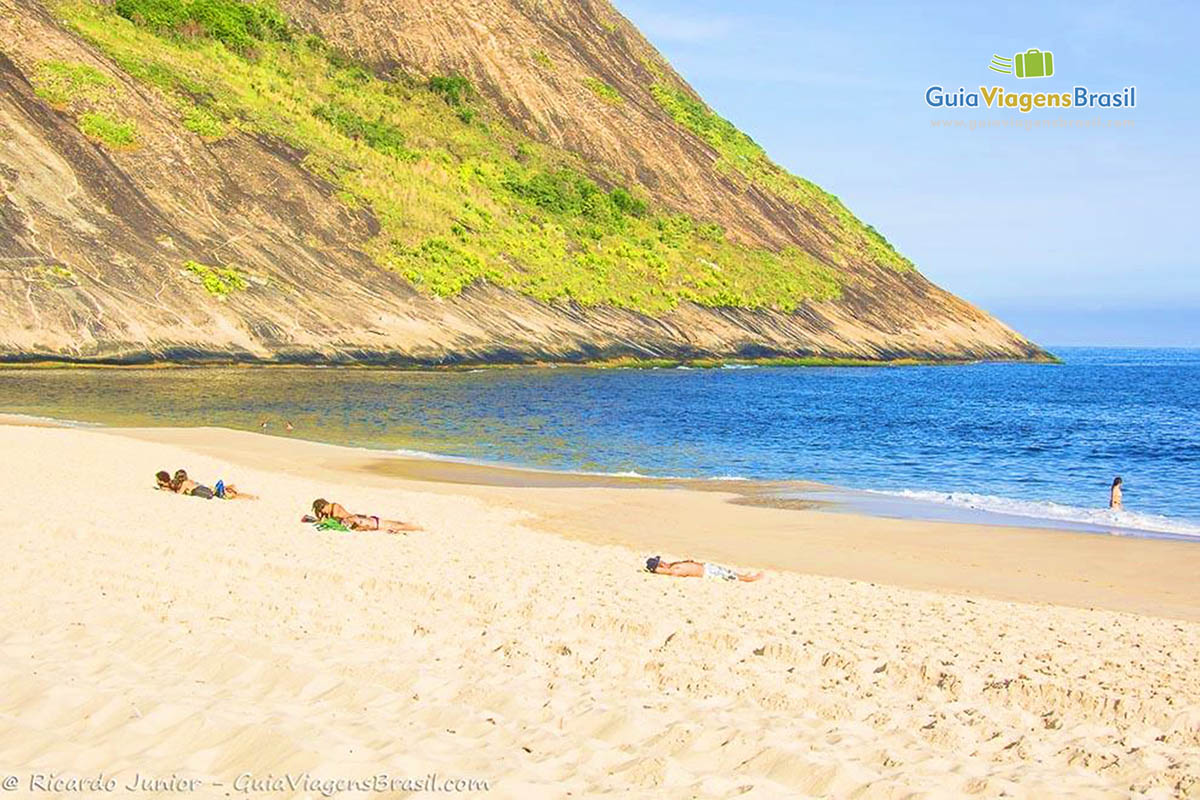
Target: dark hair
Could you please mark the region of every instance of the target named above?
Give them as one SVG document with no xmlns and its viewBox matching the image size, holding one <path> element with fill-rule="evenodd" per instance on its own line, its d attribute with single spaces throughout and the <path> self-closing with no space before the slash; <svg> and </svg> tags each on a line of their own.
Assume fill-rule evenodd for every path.
<svg viewBox="0 0 1200 800">
<path fill-rule="evenodd" d="M 1121 476 L 1116 476 L 1113 480 L 1112 486 L 1115 487 L 1120 485 L 1124 482 Z"/>
<path fill-rule="evenodd" d="M 164 470 L 159 470 L 155 476 L 157 483 L 167 485 L 171 484 L 171 477 L 169 473 Z"/>
<path fill-rule="evenodd" d="M 646 560 L 646 568 L 648 572 L 656 572 L 657 568 L 661 562 L 661 556 L 655 556 Z"/>
<path fill-rule="evenodd" d="M 319 517 L 323 517 L 323 508 L 327 505 L 327 501 L 323 498 L 319 498 L 313 501 L 312 508 L 314 514 Z"/>
</svg>

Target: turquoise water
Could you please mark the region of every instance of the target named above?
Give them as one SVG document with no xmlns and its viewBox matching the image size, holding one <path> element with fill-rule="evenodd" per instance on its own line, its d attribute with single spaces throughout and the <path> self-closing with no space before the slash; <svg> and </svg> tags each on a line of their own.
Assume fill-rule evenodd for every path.
<svg viewBox="0 0 1200 800">
<path fill-rule="evenodd" d="M 321 369 L 224 369 L 0 371 L 0 411 L 127 425 L 214 425 L 277 432 L 288 419 L 303 438 L 389 450 L 412 450 L 484 461 L 553 469 L 705 478 L 804 479 L 865 491 L 882 502 L 963 509 L 1132 530 L 1200 535 L 1200 350 L 1066 349 L 1063 365 L 981 364 L 957 367 L 598 370 L 576 368 L 425 372 Z M 1118 473 L 1125 478 L 1127 514 L 1113 515 L 1105 509 L 1110 481 Z"/>
</svg>

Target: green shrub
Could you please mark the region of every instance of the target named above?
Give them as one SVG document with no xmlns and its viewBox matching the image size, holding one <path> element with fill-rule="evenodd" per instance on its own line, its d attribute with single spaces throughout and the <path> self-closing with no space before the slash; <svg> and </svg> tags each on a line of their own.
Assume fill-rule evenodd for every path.
<svg viewBox="0 0 1200 800">
<path fill-rule="evenodd" d="M 469 80 L 460 74 L 454 73 L 446 76 L 434 76 L 429 78 L 427 82 L 427 88 L 444 99 L 449 105 L 459 106 L 474 97 L 474 90 Z"/>
<path fill-rule="evenodd" d="M 248 283 L 239 271 L 234 268 L 209 266 L 192 260 L 184 261 L 183 267 L 186 271 L 198 277 L 205 290 L 211 295 L 221 297 L 227 296 L 235 291 L 243 290 L 248 287 Z"/>
<path fill-rule="evenodd" d="M 186 129 L 195 133 L 206 139 L 218 139 L 225 134 L 225 127 L 219 118 L 202 108 L 195 106 L 188 106 L 184 112 L 183 117 L 183 124 Z"/>
<path fill-rule="evenodd" d="M 132 120 L 115 118 L 103 112 L 86 112 L 79 117 L 78 125 L 81 132 L 90 138 L 101 142 L 115 148 L 130 148 L 137 144 L 136 126 Z"/>
<path fill-rule="evenodd" d="M 540 66 L 546 69 L 553 69 L 553 63 L 547 54 L 541 50 L 535 50 L 531 52 L 531 58 Z"/>
<path fill-rule="evenodd" d="M 77 99 L 84 98 L 94 99 L 112 84 L 112 80 L 106 75 L 93 67 L 83 64 L 51 60 L 39 62 L 34 71 L 32 81 L 36 94 L 56 106 L 64 106 Z"/>
<path fill-rule="evenodd" d="M 401 158 L 408 159 L 415 155 L 405 147 L 405 136 L 399 129 L 381 120 L 367 120 L 345 106 L 335 103 L 326 103 L 313 109 L 312 115 L 328 123 L 348 138 L 361 140 L 373 149 Z"/>
<path fill-rule="evenodd" d="M 623 103 L 624 99 L 616 89 L 608 84 L 593 77 L 590 77 L 584 80 L 586 86 L 598 97 L 606 103 L 613 105 L 619 105 Z"/>
<path fill-rule="evenodd" d="M 508 191 L 548 212 L 573 218 L 585 218 L 597 221 L 609 221 L 620 215 L 642 216 L 646 210 L 645 203 L 635 197 L 625 188 L 619 187 L 607 193 L 591 179 L 575 171 L 566 169 L 555 171 L 523 170 L 514 166 L 505 172 L 500 184 Z"/>
<path fill-rule="evenodd" d="M 459 293 L 477 280 L 486 279 L 490 273 L 478 256 L 440 237 L 433 237 L 414 248 L 396 247 L 392 264 L 403 275 L 415 284 L 439 296 L 449 296 Z"/>
<path fill-rule="evenodd" d="M 754 142 L 731 123 L 712 112 L 706 106 L 683 91 L 660 83 L 655 83 L 651 88 L 652 95 L 663 109 L 677 122 L 707 142 L 723 156 L 736 164 L 744 165 L 767 158 L 765 152 Z"/>
<path fill-rule="evenodd" d="M 159 32 L 178 36 L 212 38 L 239 52 L 249 52 L 256 43 L 267 41 L 288 41 L 292 35 L 286 19 L 272 4 L 239 0 L 116 0 L 113 7 L 117 14 L 137 24 Z"/>
<path fill-rule="evenodd" d="M 71 269 L 62 265 L 34 265 L 33 273 L 38 281 L 49 288 L 61 289 L 77 286 L 78 282 L 75 275 Z"/>
<path fill-rule="evenodd" d="M 644 216 L 647 210 L 646 203 L 642 200 L 633 196 L 628 190 L 623 187 L 617 187 L 609 193 L 610 198 L 613 204 L 619 212 L 633 216 L 639 217 Z"/>
</svg>

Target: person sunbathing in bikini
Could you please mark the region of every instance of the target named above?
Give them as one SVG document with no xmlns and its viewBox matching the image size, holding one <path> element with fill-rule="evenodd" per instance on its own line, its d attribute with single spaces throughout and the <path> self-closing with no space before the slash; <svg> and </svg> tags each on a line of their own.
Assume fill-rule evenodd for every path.
<svg viewBox="0 0 1200 800">
<path fill-rule="evenodd" d="M 353 514 L 347 511 L 342 505 L 319 498 L 312 503 L 312 510 L 316 520 L 332 519 L 355 531 L 381 531 L 389 533 L 398 533 L 424 530 L 419 526 L 394 520 L 382 519 L 378 516 Z"/>
<path fill-rule="evenodd" d="M 706 562 L 687 560 L 672 562 L 664 562 L 659 555 L 646 560 L 646 568 L 649 572 L 677 577 L 699 577 L 720 580 L 735 580 L 745 582 L 757 581 L 763 577 L 763 572 L 737 572 L 727 567 Z"/>
</svg>

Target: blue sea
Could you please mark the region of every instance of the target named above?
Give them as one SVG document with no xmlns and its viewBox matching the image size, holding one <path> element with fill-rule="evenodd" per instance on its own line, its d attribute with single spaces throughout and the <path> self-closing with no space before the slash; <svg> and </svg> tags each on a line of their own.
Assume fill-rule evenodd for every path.
<svg viewBox="0 0 1200 800">
<path fill-rule="evenodd" d="M 735 480 L 816 481 L 831 487 L 795 493 L 882 515 L 1071 527 L 1111 533 L 1200 536 L 1200 350 L 1062 348 L 1063 365 L 988 363 L 940 367 L 651 369 L 521 368 L 460 372 L 301 368 L 290 369 L 0 370 L 0 411 L 119 425 L 213 425 L 280 433 L 285 419 L 295 425 L 294 436 L 346 445 L 563 471 Z M 1113 476 L 1124 476 L 1126 512 L 1114 514 L 1105 508 Z"/>
</svg>

